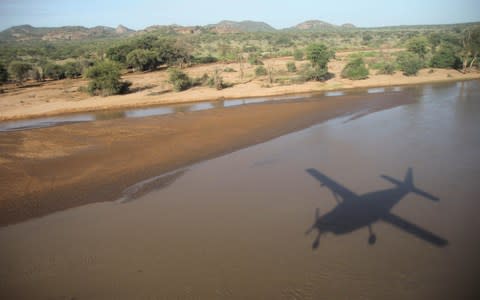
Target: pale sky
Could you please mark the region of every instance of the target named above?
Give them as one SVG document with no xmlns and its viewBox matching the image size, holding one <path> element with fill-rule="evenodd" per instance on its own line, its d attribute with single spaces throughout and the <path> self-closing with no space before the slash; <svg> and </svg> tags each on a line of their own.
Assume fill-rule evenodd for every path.
<svg viewBox="0 0 480 300">
<path fill-rule="evenodd" d="M 480 21 L 480 0 L 398 0 L 394 1 L 380 0 L 363 1 L 345 0 L 297 0 L 293 1 L 263 0 L 173 0 L 165 1 L 143 0 L 130 1 L 116 0 L 56 0 L 44 1 L 22 0 L 0 0 L 0 30 L 17 25 L 28 24 L 38 27 L 52 27 L 70 25 L 79 25 L 90 27 L 101 25 L 116 27 L 119 23 L 136 30 L 152 25 L 166 25 L 170 24 L 189 25 L 203 25 L 216 23 L 222 20 L 232 20 L 236 21 L 247 20 L 264 21 L 278 29 L 293 26 L 306 20 L 317 19 L 338 25 L 348 22 L 360 27 L 371 27 L 397 25 L 444 24 Z"/>
</svg>

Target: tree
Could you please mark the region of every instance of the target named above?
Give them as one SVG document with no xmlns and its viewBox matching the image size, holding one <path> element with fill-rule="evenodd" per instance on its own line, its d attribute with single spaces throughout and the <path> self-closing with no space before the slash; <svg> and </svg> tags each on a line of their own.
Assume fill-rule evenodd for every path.
<svg viewBox="0 0 480 300">
<path fill-rule="evenodd" d="M 14 61 L 9 65 L 8 69 L 8 73 L 12 75 L 16 79 L 19 84 L 22 84 L 24 80 L 28 77 L 28 72 L 32 69 L 32 65 L 31 64 L 19 61 Z"/>
<path fill-rule="evenodd" d="M 0 63 L 0 83 L 4 83 L 8 81 L 8 72 L 6 68 L 5 68 L 3 64 Z"/>
<path fill-rule="evenodd" d="M 130 84 L 129 82 L 123 82 L 120 80 L 121 76 L 120 71 L 120 67 L 118 63 L 108 60 L 103 60 L 97 62 L 91 67 L 86 70 L 86 77 L 91 80 L 88 85 L 88 92 L 92 95 L 97 95 L 106 96 L 123 93 L 127 91 Z"/>
<path fill-rule="evenodd" d="M 293 56 L 295 60 L 299 61 L 303 60 L 304 55 L 303 51 L 299 49 L 295 49 L 293 53 Z"/>
<path fill-rule="evenodd" d="M 399 64 L 400 68 L 404 73 L 404 75 L 410 76 L 415 75 L 417 74 L 419 70 L 423 67 L 423 62 L 421 58 L 416 54 L 411 52 L 401 52 L 397 58 L 397 63 Z"/>
<path fill-rule="evenodd" d="M 43 66 L 43 76 L 51 79 L 56 80 L 64 79 L 65 77 L 65 71 L 63 67 L 63 66 L 57 64 L 49 63 Z"/>
<path fill-rule="evenodd" d="M 408 51 L 409 51 L 416 54 L 423 60 L 428 51 L 428 42 L 426 38 L 421 36 L 417 37 L 415 37 L 409 40 L 408 44 L 407 42 L 407 47 Z"/>
<path fill-rule="evenodd" d="M 81 64 L 78 62 L 68 62 L 63 65 L 64 74 L 66 78 L 77 78 L 81 76 L 82 74 L 83 69 Z"/>
<path fill-rule="evenodd" d="M 308 60 L 310 60 L 312 66 L 315 72 L 312 79 L 317 80 L 325 80 L 328 75 L 328 67 L 327 65 L 330 59 L 334 57 L 334 52 L 330 50 L 323 44 L 310 44 L 306 50 L 306 55 Z"/>
<path fill-rule="evenodd" d="M 448 44 L 442 44 L 432 57 L 431 61 L 431 65 L 432 67 L 441 68 L 455 68 L 460 67 L 461 63 L 459 58 L 457 57 L 455 48 L 452 45 Z"/>
<path fill-rule="evenodd" d="M 368 78 L 369 72 L 365 65 L 364 60 L 360 57 L 357 58 L 349 62 L 344 68 L 341 73 L 342 78 L 347 78 L 353 80 L 357 80 L 364 79 Z"/>
<path fill-rule="evenodd" d="M 126 63 L 127 56 L 131 51 L 135 49 L 133 45 L 129 44 L 123 44 L 121 45 L 109 48 L 106 52 L 106 57 L 111 60 L 114 61 L 124 64 Z"/>
<path fill-rule="evenodd" d="M 480 26 L 472 29 L 468 28 L 463 32 L 462 37 L 462 49 L 460 54 L 462 61 L 462 73 L 466 73 L 468 66 L 471 72 L 474 64 L 478 59 L 479 54 L 480 50 Z"/>
<path fill-rule="evenodd" d="M 286 64 L 287 70 L 288 72 L 293 73 L 297 71 L 296 64 L 293 62 L 287 62 Z"/>
<path fill-rule="evenodd" d="M 145 71 L 150 70 L 155 70 L 159 63 L 158 57 L 158 53 L 154 51 L 141 49 L 137 49 L 130 52 L 127 56 L 126 63 L 134 68 L 138 70 Z"/>
</svg>

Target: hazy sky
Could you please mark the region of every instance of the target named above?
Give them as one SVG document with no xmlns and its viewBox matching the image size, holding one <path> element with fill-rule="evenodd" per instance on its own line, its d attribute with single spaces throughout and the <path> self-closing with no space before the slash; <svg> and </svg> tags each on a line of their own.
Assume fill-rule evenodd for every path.
<svg viewBox="0 0 480 300">
<path fill-rule="evenodd" d="M 249 20 L 264 21 L 277 28 L 289 27 L 306 20 L 317 19 L 339 25 L 347 22 L 363 27 L 394 25 L 455 23 L 480 21 L 480 0 L 400 0 L 390 1 L 384 0 L 352 1 L 344 0 L 291 0 L 287 1 L 273 0 L 169 0 L 165 1 L 141 0 L 132 1 L 112 0 L 46 0 L 42 1 L 24 0 L 0 0 L 0 30 L 16 25 L 27 24 L 35 26 L 50 26 L 81 25 L 89 27 L 98 25 L 115 26 L 122 24 L 133 29 L 139 29 L 156 24 L 205 25 L 224 20 Z"/>
</svg>

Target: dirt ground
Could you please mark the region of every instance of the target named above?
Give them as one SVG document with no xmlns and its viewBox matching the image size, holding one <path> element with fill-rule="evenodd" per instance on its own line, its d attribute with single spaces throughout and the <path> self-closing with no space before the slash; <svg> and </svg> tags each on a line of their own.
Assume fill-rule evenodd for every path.
<svg viewBox="0 0 480 300">
<path fill-rule="evenodd" d="M 184 70 L 192 77 L 199 77 L 206 73 L 212 75 L 215 69 L 223 70 L 228 67 L 233 69 L 237 72 L 222 72 L 222 76 L 225 82 L 235 85 L 220 91 L 207 87 L 197 87 L 181 92 L 173 92 L 171 85 L 167 81 L 167 74 L 165 70 L 161 71 L 142 73 L 132 73 L 124 75 L 123 79 L 131 81 L 133 90 L 130 94 L 105 97 L 91 97 L 87 94 L 79 91 L 79 87 L 86 86 L 88 82 L 82 79 L 54 81 L 27 84 L 23 87 L 19 88 L 14 85 L 3 86 L 4 93 L 0 94 L 0 120 L 18 119 L 74 112 L 79 112 L 176 103 L 235 98 L 240 98 L 314 92 L 365 87 L 375 87 L 446 81 L 455 81 L 476 78 L 480 78 L 480 72 L 463 74 L 455 70 L 439 69 L 422 69 L 417 76 L 406 77 L 398 71 L 393 75 L 370 75 L 369 79 L 353 81 L 341 78 L 340 73 L 352 52 L 342 52 L 336 54 L 336 59 L 330 62 L 328 70 L 335 75 L 333 79 L 323 82 L 309 82 L 301 84 L 284 85 L 277 83 L 269 84 L 266 77 L 254 77 L 255 67 L 247 63 L 243 64 L 244 74 L 242 79 L 239 64 L 235 63 L 228 64 L 220 63 L 195 66 Z M 287 78 L 294 75 L 286 71 L 286 63 L 294 60 L 290 57 L 284 57 L 264 60 L 265 67 L 274 69 L 274 78 Z M 308 61 L 296 61 L 297 70 Z"/>
</svg>

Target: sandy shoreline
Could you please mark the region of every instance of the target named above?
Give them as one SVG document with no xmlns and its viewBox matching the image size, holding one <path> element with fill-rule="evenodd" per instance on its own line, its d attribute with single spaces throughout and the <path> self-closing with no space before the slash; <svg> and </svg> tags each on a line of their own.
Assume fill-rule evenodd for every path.
<svg viewBox="0 0 480 300">
<path fill-rule="evenodd" d="M 87 84 L 84 79 L 72 80 L 65 80 L 40 83 L 30 87 L 17 88 L 7 87 L 6 92 L 0 95 L 0 121 L 32 118 L 74 113 L 111 110 L 205 101 L 259 97 L 270 97 L 294 94 L 312 94 L 335 90 L 335 91 L 368 88 L 411 85 L 429 83 L 480 79 L 480 72 L 463 74 L 455 70 L 439 69 L 424 69 L 420 71 L 418 76 L 407 77 L 398 72 L 392 75 L 370 75 L 369 79 L 354 81 L 341 78 L 340 74 L 345 64 L 347 53 L 340 53 L 337 59 L 329 64 L 329 69 L 336 77 L 325 82 L 307 82 L 303 84 L 282 85 L 278 84 L 269 85 L 264 77 L 257 78 L 253 75 L 254 66 L 245 67 L 245 77 L 240 79 L 238 72 L 229 73 L 223 72 L 224 81 L 236 84 L 232 87 L 219 91 L 206 87 L 196 87 L 186 91 L 176 93 L 171 90 L 171 86 L 167 82 L 167 75 L 166 71 L 126 74 L 123 78 L 132 82 L 134 91 L 130 94 L 105 97 L 91 97 L 84 93 L 79 92 L 78 88 Z M 222 69 L 228 67 L 238 70 L 241 66 L 233 64 L 216 64 L 196 66 L 185 70 L 191 77 L 200 77 L 203 73 L 211 74 L 216 67 Z M 290 58 L 277 58 L 264 61 L 266 66 L 271 66 L 279 72 L 279 77 L 288 75 L 283 70 L 286 62 L 294 61 Z M 295 62 L 300 66 L 304 62 Z"/>
<path fill-rule="evenodd" d="M 170 115 L 132 119 L 115 119 L 32 130 L 1 133 L 0 138 L 0 226 L 16 223 L 58 211 L 94 202 L 118 200 L 122 195 L 122 191 L 136 183 L 169 171 L 266 141 L 290 132 L 296 131 L 329 119 L 347 114 L 373 112 L 413 102 L 414 97 L 407 92 L 397 92 L 386 97 L 382 94 L 333 97 L 319 101 L 283 102 L 231 108 L 221 108 L 197 112 L 178 113 Z"/>
</svg>

